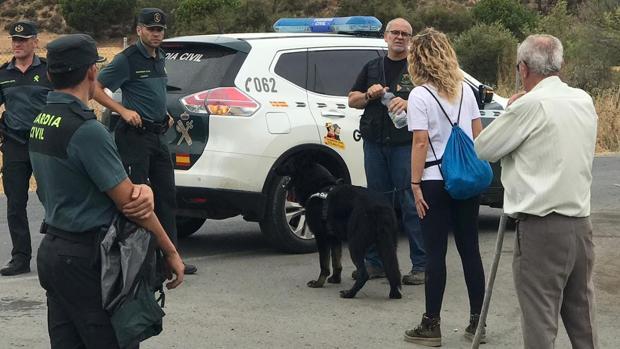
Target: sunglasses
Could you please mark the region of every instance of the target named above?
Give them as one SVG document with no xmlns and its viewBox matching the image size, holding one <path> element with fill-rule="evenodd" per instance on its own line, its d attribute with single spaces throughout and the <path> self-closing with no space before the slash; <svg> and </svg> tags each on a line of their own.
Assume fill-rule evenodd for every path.
<svg viewBox="0 0 620 349">
<path fill-rule="evenodd" d="M 412 34 L 404 31 L 394 30 L 390 30 L 389 33 L 397 37 L 400 36 L 405 37 L 403 38 L 408 38 L 412 36 Z"/>
</svg>

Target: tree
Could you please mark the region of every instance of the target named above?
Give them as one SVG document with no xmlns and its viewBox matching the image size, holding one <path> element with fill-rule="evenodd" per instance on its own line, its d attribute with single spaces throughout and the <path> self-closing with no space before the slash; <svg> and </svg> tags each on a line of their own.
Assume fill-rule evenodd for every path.
<svg viewBox="0 0 620 349">
<path fill-rule="evenodd" d="M 100 0 L 96 1 L 88 0 L 59 0 L 61 11 L 68 25 L 77 30 L 91 34 L 96 37 L 102 36 L 105 30 L 112 25 L 126 25 L 132 21 L 135 13 L 136 5 L 136 0 Z"/>
<path fill-rule="evenodd" d="M 566 1 L 562 0 L 557 3 L 548 16 L 543 17 L 532 33 L 545 33 L 553 35 L 560 39 L 564 47 L 564 66 L 562 70 L 562 76 L 569 84 L 589 91 L 594 93 L 618 83 L 611 78 L 610 67 L 620 64 L 620 7 L 614 6 L 608 1 L 602 0 L 595 1 L 583 7 L 577 16 L 570 13 Z"/>
<path fill-rule="evenodd" d="M 464 6 L 459 4 L 450 2 L 443 4 L 436 4 L 420 7 L 415 11 L 414 16 L 416 18 L 413 24 L 415 32 L 426 27 L 433 27 L 448 34 L 459 34 L 472 27 L 475 23 L 471 11 Z"/>
<path fill-rule="evenodd" d="M 454 44 L 461 68 L 482 82 L 489 85 L 496 87 L 501 79 L 513 75 L 516 58 L 517 41 L 510 31 L 497 23 L 491 24 L 478 24 L 457 37 Z"/>
<path fill-rule="evenodd" d="M 529 28 L 534 27 L 537 21 L 537 15 L 522 5 L 516 0 L 481 0 L 473 7 L 473 16 L 478 21 L 487 24 L 499 23 L 511 31 L 515 37 L 520 39 L 524 38 L 524 32 Z"/>
<path fill-rule="evenodd" d="M 240 0 L 182 0 L 179 4 L 178 8 L 175 14 L 175 18 L 177 25 L 177 30 L 181 33 L 188 34 L 225 33 L 236 27 L 233 25 L 236 17 L 236 11 L 240 5 Z"/>
</svg>

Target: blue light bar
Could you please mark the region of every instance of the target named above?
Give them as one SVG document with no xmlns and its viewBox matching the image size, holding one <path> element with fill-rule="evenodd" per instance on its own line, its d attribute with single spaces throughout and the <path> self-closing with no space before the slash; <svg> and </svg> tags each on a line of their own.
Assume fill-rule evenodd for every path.
<svg viewBox="0 0 620 349">
<path fill-rule="evenodd" d="M 282 18 L 275 22 L 273 26 L 274 31 L 278 32 L 295 33 L 345 33 L 368 32 L 381 32 L 382 24 L 378 19 L 372 16 L 353 16 L 349 17 L 319 18 Z"/>
</svg>

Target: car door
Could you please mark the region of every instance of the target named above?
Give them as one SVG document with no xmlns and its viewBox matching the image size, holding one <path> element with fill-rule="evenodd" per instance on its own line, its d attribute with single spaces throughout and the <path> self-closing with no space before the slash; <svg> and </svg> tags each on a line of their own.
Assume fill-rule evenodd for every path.
<svg viewBox="0 0 620 349">
<path fill-rule="evenodd" d="M 363 110 L 348 107 L 348 94 L 363 66 L 369 61 L 379 56 L 379 48 L 368 47 L 364 48 L 350 48 L 334 48 L 312 49 L 308 50 L 308 75 L 307 79 L 308 105 L 316 122 L 322 143 L 339 153 L 347 165 L 354 185 L 366 186 L 366 179 L 364 171 L 363 153 L 361 137 L 359 131 L 359 123 Z"/>
</svg>

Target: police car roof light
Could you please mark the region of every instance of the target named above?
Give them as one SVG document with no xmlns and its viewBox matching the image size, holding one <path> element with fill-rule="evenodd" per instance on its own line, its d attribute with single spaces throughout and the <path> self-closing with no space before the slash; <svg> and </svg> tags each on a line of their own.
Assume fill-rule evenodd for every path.
<svg viewBox="0 0 620 349">
<path fill-rule="evenodd" d="M 351 16 L 349 17 L 315 18 L 282 18 L 276 21 L 273 26 L 275 32 L 297 33 L 379 33 L 382 27 L 382 23 L 376 18 L 372 16 Z"/>
</svg>

